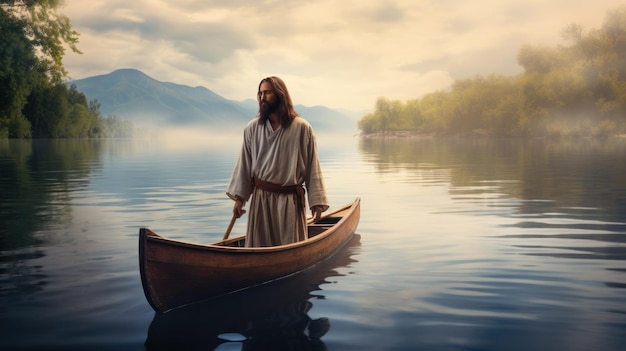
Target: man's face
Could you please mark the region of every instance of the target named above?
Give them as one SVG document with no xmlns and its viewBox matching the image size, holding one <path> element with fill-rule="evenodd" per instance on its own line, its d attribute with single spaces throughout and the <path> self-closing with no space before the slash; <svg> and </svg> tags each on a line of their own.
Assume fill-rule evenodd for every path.
<svg viewBox="0 0 626 351">
<path fill-rule="evenodd" d="M 259 97 L 260 111 L 263 113 L 270 113 L 274 111 L 278 105 L 278 99 L 273 89 L 272 85 L 268 82 L 263 82 L 260 87 L 259 93 Z"/>
</svg>

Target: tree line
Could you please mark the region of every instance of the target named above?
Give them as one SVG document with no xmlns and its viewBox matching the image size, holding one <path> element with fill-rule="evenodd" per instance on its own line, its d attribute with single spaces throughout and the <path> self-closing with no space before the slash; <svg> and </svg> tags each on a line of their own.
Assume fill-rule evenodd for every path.
<svg viewBox="0 0 626 351">
<path fill-rule="evenodd" d="M 75 86 L 68 87 L 64 82 L 68 75 L 62 63 L 66 47 L 76 53 L 80 53 L 77 47 L 79 33 L 73 30 L 69 18 L 58 12 L 63 0 L 0 0 L 0 92 L 0 138 L 73 138 L 96 137 L 132 137 L 133 125 L 128 121 L 124 121 L 115 116 L 101 116 L 100 105 L 97 100 L 88 101 L 85 95 L 77 90 Z"/>
<path fill-rule="evenodd" d="M 562 30 L 564 44 L 553 47 L 523 46 L 518 52 L 517 61 L 524 69 L 520 75 L 508 76 L 494 74 L 456 80 L 448 90 L 429 93 L 420 98 L 402 101 L 379 97 L 376 102 L 374 112 L 366 115 L 358 123 L 359 129 L 365 134 L 383 132 L 406 131 L 429 134 L 480 134 L 510 136 L 548 136 L 552 137 L 573 136 L 605 136 L 626 132 L 626 7 L 607 12 L 602 28 L 586 31 L 579 25 L 573 24 Z"/>
</svg>

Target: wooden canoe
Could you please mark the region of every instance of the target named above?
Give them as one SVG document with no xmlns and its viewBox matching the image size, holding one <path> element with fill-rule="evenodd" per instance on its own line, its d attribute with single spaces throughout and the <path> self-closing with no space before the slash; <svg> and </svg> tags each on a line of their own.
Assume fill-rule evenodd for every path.
<svg viewBox="0 0 626 351">
<path fill-rule="evenodd" d="M 145 295 L 150 305 L 158 312 L 165 312 L 175 308 L 230 293 L 291 275 L 313 266 L 331 256 L 342 247 L 355 232 L 360 218 L 360 199 L 358 198 L 352 203 L 329 213 L 316 222 L 310 221 L 308 225 L 308 239 L 283 246 L 245 248 L 245 235 L 206 245 L 173 240 L 162 237 L 147 228 L 141 228 L 139 232 L 139 255 L 141 279 Z"/>
<path fill-rule="evenodd" d="M 172 310 L 167 313 L 156 313 L 148 329 L 145 345 L 146 350 L 218 350 L 220 345 L 227 342 L 222 335 L 236 333 L 247 339 L 238 345 L 247 350 L 259 349 L 258 344 L 271 345 L 273 350 L 303 350 L 322 349 L 311 346 L 316 343 L 311 332 L 305 335 L 305 328 L 311 320 L 321 316 L 309 313 L 319 299 L 324 299 L 327 293 L 325 285 L 335 283 L 337 278 L 345 275 L 345 269 L 358 261 L 354 258 L 360 251 L 360 235 L 356 233 L 333 256 L 300 273 L 265 284 L 258 285 L 233 294 L 229 294 Z M 223 349 L 239 349 L 233 343 Z M 318 339 L 317 344 L 323 343 Z"/>
</svg>

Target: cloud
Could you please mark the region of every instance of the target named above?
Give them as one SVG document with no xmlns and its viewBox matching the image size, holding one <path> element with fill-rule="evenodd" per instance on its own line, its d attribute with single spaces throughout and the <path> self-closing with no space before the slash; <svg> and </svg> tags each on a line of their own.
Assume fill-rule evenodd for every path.
<svg viewBox="0 0 626 351">
<path fill-rule="evenodd" d="M 571 23 L 578 23 L 587 28 L 599 28 L 607 11 L 621 5 L 618 0 L 599 0 L 590 5 L 586 0 L 471 1 L 449 0 L 432 1 L 318 0 L 259 0 L 186 0 L 171 2 L 153 0 L 121 1 L 91 1 L 67 0 L 62 12 L 70 17 L 75 28 L 81 35 L 79 46 L 84 55 L 67 54 L 65 64 L 73 79 L 108 73 L 119 68 L 136 68 L 159 80 L 206 87 L 227 98 L 239 100 L 254 98 L 259 79 L 269 75 L 279 75 L 287 82 L 296 103 L 355 109 L 371 109 L 378 96 L 400 99 L 416 98 L 426 93 L 448 87 L 454 79 L 481 74 L 514 74 L 521 71 L 515 58 L 520 47 L 526 44 L 558 45 L 562 28 Z"/>
</svg>

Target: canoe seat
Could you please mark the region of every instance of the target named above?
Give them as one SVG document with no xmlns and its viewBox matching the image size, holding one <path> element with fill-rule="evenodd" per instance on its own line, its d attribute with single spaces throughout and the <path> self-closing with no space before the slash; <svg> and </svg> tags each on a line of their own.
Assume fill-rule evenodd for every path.
<svg viewBox="0 0 626 351">
<path fill-rule="evenodd" d="M 330 216 L 328 217 L 322 218 L 319 220 L 313 223 L 313 225 L 333 225 L 339 222 L 343 217 L 336 217 Z"/>
<path fill-rule="evenodd" d="M 312 238 L 331 228 L 343 218 L 341 217 L 336 217 L 330 216 L 321 219 L 318 221 L 311 223 L 309 223 L 308 228 L 308 238 Z"/>
<path fill-rule="evenodd" d="M 322 233 L 332 227 L 333 226 L 325 225 L 309 225 L 308 228 L 308 237 L 311 238 Z"/>
</svg>

